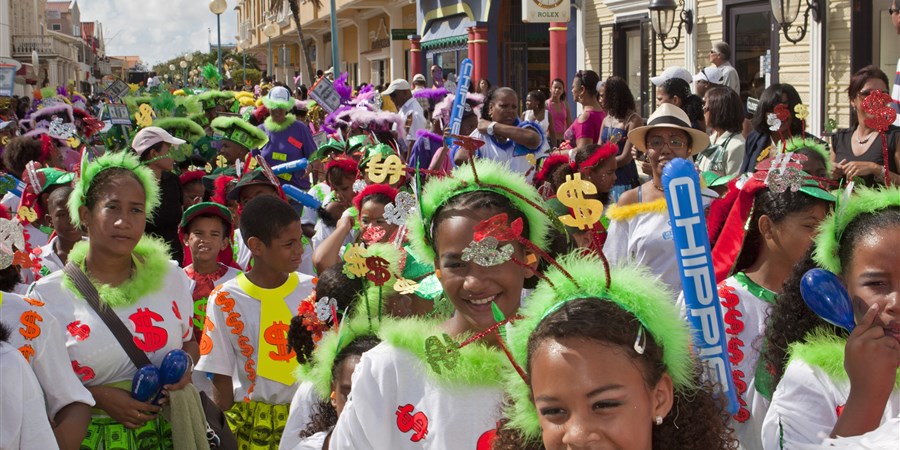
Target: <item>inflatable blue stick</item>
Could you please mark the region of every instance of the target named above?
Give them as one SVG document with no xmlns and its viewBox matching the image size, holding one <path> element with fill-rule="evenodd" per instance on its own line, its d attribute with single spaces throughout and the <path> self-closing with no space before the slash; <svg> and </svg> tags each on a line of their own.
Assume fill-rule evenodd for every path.
<svg viewBox="0 0 900 450">
<path fill-rule="evenodd" d="M 691 325 L 694 345 L 697 355 L 704 365 L 703 377 L 718 386 L 717 394 L 727 396 L 730 414 L 737 413 L 739 405 L 733 380 L 720 301 L 718 295 L 700 189 L 699 177 L 692 162 L 678 158 L 668 163 L 663 171 L 662 179 L 675 246 L 676 258 L 679 267 L 688 319 Z"/>
<path fill-rule="evenodd" d="M 297 160 L 280 164 L 272 167 L 271 169 L 274 175 L 278 176 L 287 173 L 301 172 L 305 170 L 308 165 L 308 161 L 305 157 Z"/>
<path fill-rule="evenodd" d="M 465 102 L 468 92 L 473 70 L 473 63 L 470 58 L 465 58 L 460 65 L 458 82 L 448 127 L 451 134 L 459 134 L 464 108 Z M 450 147 L 453 141 L 449 139 L 445 139 L 444 145 Z"/>
</svg>

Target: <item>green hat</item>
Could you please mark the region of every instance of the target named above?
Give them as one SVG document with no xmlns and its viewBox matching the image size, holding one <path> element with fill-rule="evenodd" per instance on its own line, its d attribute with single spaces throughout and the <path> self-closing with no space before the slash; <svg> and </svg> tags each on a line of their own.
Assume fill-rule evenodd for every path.
<svg viewBox="0 0 900 450">
<path fill-rule="evenodd" d="M 326 143 L 319 146 L 317 150 L 309 157 L 309 161 L 321 160 L 326 158 L 335 153 L 344 153 L 346 144 L 331 137 Z"/>
<path fill-rule="evenodd" d="M 365 168 L 369 161 L 374 155 L 378 154 L 382 155 L 382 160 L 391 155 L 397 155 L 396 151 L 389 145 L 380 142 L 378 143 L 364 147 L 362 156 L 359 161 L 358 166 L 360 172 L 365 172 Z"/>
<path fill-rule="evenodd" d="M 691 331 L 666 289 L 645 270 L 634 266 L 615 267 L 609 271 L 610 281 L 608 288 L 603 263 L 598 256 L 573 253 L 558 259 L 559 267 L 554 266 L 545 272 L 545 277 L 524 301 L 519 313 L 523 317 L 507 326 L 507 343 L 513 358 L 520 367 L 527 370 L 527 363 L 529 340 L 542 321 L 572 300 L 593 299 L 599 302 L 612 302 L 635 317 L 640 322 L 635 331 L 645 330 L 663 350 L 662 361 L 677 391 L 694 389 L 694 364 L 691 353 Z M 538 441 L 541 435 L 538 414 L 531 396 L 531 387 L 511 368 L 506 375 L 506 392 L 512 401 L 506 409 L 510 427 L 519 430 L 528 441 Z"/>
<path fill-rule="evenodd" d="M 271 182 L 261 169 L 256 169 L 254 170 L 243 174 L 243 175 L 232 190 L 227 194 L 227 200 L 238 201 L 240 197 L 240 192 L 242 188 L 253 185 L 267 185 L 277 189 Z"/>
<path fill-rule="evenodd" d="M 64 171 L 54 168 L 41 168 L 37 170 L 38 174 L 43 175 L 44 179 L 41 188 L 41 193 L 46 192 L 50 187 L 70 184 L 75 178 L 74 173 Z"/>
<path fill-rule="evenodd" d="M 205 113 L 201 112 L 202 113 L 196 113 L 188 116 L 189 119 L 197 124 L 202 127 L 208 126 L 210 122 L 208 118 L 206 117 Z"/>
<path fill-rule="evenodd" d="M 212 215 L 221 218 L 226 225 L 226 235 L 230 235 L 233 227 L 233 221 L 231 213 L 229 209 L 217 203 L 211 202 L 201 202 L 189 207 L 183 214 L 181 222 L 179 226 L 179 232 L 184 232 L 188 227 L 191 221 L 197 217 L 203 215 Z"/>
<path fill-rule="evenodd" d="M 233 92 L 226 92 L 215 90 L 210 90 L 197 95 L 197 98 L 202 106 L 203 110 L 208 110 L 213 109 L 218 106 L 224 106 L 230 111 L 233 107 L 235 102 L 239 103 L 235 97 Z"/>
<path fill-rule="evenodd" d="M 263 147 L 269 140 L 268 136 L 265 132 L 240 118 L 241 117 L 232 117 L 220 116 L 213 120 L 210 125 L 212 129 L 216 132 L 216 138 L 226 139 L 243 146 L 249 150 L 254 150 Z"/>
<path fill-rule="evenodd" d="M 721 175 L 715 172 L 711 171 L 703 171 L 700 175 L 706 187 L 711 188 L 728 185 L 728 183 L 736 177 L 736 175 Z"/>
<path fill-rule="evenodd" d="M 206 135 L 205 130 L 195 122 L 189 119 L 181 117 L 169 117 L 155 120 L 153 125 L 164 129 L 175 137 L 186 141 L 192 144 Z"/>
<path fill-rule="evenodd" d="M 87 194 L 94 179 L 104 170 L 116 168 L 121 168 L 131 171 L 137 177 L 144 189 L 145 195 L 145 214 L 150 218 L 160 203 L 159 185 L 152 170 L 141 163 L 137 155 L 133 152 L 122 152 L 108 152 L 89 162 L 86 157 L 82 157 L 81 168 L 81 177 L 76 180 L 73 187 L 73 192 L 70 196 L 67 204 L 73 225 L 81 226 L 79 208 L 85 205 Z"/>
<path fill-rule="evenodd" d="M 348 143 L 347 147 L 349 152 L 356 150 L 360 146 L 364 145 L 368 138 L 368 135 L 359 135 L 352 136 L 348 138 Z"/>
</svg>

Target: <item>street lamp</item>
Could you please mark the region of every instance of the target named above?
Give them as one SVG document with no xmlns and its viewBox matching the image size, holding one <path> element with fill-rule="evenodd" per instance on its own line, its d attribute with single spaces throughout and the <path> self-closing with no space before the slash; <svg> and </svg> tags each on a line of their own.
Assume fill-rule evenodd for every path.
<svg viewBox="0 0 900 450">
<path fill-rule="evenodd" d="M 273 22 L 269 22 L 263 29 L 263 33 L 268 37 L 268 49 L 267 70 L 269 77 L 272 77 L 273 58 L 272 51 L 271 42 L 271 38 L 275 36 L 278 32 L 278 28 Z"/>
<path fill-rule="evenodd" d="M 221 35 L 221 15 L 227 10 L 227 4 L 226 0 L 209 0 L 209 11 L 216 15 L 217 21 L 217 63 L 219 75 L 219 79 L 218 86 L 221 91 L 222 88 L 223 79 L 222 62 Z"/>
<path fill-rule="evenodd" d="M 182 69 L 183 77 L 184 80 L 187 80 L 187 69 L 188 65 L 187 61 L 182 60 L 179 64 Z"/>
<path fill-rule="evenodd" d="M 817 0 L 770 0 L 771 7 L 774 19 L 781 29 L 785 38 L 794 45 L 804 38 L 808 28 L 808 20 L 811 12 L 814 21 L 820 22 L 824 15 L 823 9 L 824 3 Z M 806 7 L 802 25 L 793 25 L 805 3 Z M 796 29 L 796 37 L 792 38 L 789 34 L 791 28 Z"/>
<path fill-rule="evenodd" d="M 249 42 L 246 40 L 240 40 L 239 43 L 242 55 L 243 61 L 243 86 L 247 86 L 247 78 L 246 69 L 247 71 L 246 62 L 247 62 L 246 57 L 246 46 Z"/>
<path fill-rule="evenodd" d="M 652 27 L 654 31 L 658 36 L 663 48 L 667 50 L 672 50 L 677 47 L 680 41 L 682 28 L 681 25 L 684 24 L 685 31 L 689 36 L 692 32 L 693 26 L 693 11 L 684 9 L 684 0 L 679 2 L 682 9 L 679 15 L 681 19 L 678 25 L 678 33 L 677 37 L 673 38 L 674 43 L 670 46 L 666 44 L 675 22 L 678 5 L 676 5 L 675 0 L 651 0 L 648 8 Z"/>
<path fill-rule="evenodd" d="M 170 64 L 168 67 L 168 68 L 170 72 L 168 76 L 170 82 L 172 82 L 174 76 L 174 72 L 176 68 L 174 64 Z"/>
</svg>

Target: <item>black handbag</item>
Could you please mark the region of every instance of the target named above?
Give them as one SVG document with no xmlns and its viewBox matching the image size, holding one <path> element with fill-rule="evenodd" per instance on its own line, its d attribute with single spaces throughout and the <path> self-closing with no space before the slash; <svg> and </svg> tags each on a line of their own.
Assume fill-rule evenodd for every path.
<svg viewBox="0 0 900 450">
<path fill-rule="evenodd" d="M 147 365 L 152 364 L 147 355 L 134 344 L 133 337 L 131 333 L 111 308 L 101 306 L 99 293 L 80 268 L 71 262 L 64 266 L 64 271 L 87 302 L 98 315 L 116 338 L 123 349 L 138 369 Z M 224 414 L 218 406 L 204 393 L 200 391 L 200 398 L 207 424 L 207 437 L 211 449 L 226 450 L 238 450 L 237 441 L 230 429 Z"/>
</svg>

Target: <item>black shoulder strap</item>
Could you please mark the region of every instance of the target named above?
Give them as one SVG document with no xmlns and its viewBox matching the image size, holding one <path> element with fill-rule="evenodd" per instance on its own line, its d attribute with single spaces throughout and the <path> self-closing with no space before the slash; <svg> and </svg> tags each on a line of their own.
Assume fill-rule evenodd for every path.
<svg viewBox="0 0 900 450">
<path fill-rule="evenodd" d="M 135 365 L 139 369 L 151 363 L 146 353 L 139 349 L 133 341 L 134 337 L 121 320 L 109 306 L 101 305 L 99 293 L 91 282 L 78 266 L 69 261 L 64 267 L 64 271 L 87 302 L 98 315 L 116 338 L 123 349 Z"/>
</svg>

